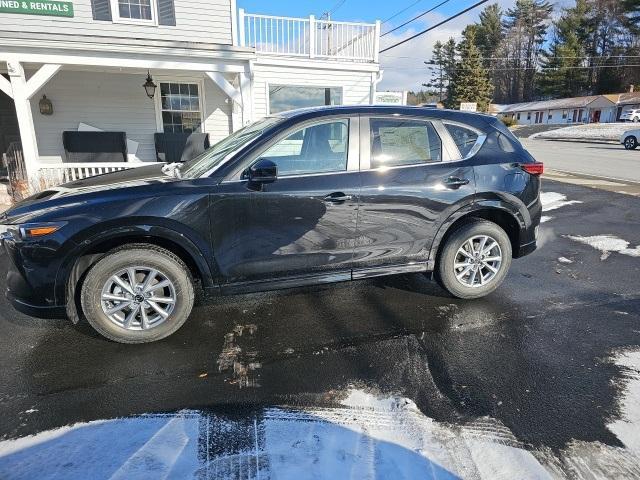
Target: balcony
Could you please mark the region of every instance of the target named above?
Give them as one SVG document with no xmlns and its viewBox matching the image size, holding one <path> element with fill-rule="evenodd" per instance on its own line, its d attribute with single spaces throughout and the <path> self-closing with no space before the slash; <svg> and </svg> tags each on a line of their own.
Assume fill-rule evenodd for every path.
<svg viewBox="0 0 640 480">
<path fill-rule="evenodd" d="M 239 9 L 239 45 L 255 48 L 256 52 L 265 55 L 303 57 L 316 59 L 355 62 L 378 62 L 380 30 L 380 21 L 372 24 L 347 22 L 339 22 L 331 20 L 318 20 L 312 15 L 307 18 L 281 17 L 245 13 L 243 9 Z"/>
</svg>

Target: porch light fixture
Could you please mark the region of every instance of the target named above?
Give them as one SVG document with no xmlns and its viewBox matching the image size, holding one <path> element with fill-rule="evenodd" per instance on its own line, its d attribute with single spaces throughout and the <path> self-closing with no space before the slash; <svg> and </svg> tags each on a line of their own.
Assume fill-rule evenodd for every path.
<svg viewBox="0 0 640 480">
<path fill-rule="evenodd" d="M 148 70 L 148 75 L 146 81 L 143 85 L 144 88 L 147 96 L 151 99 L 153 99 L 155 95 L 155 92 L 157 88 L 157 86 L 153 81 L 153 79 Z"/>
<path fill-rule="evenodd" d="M 53 106 L 51 100 L 46 97 L 44 94 L 42 98 L 39 102 L 39 110 L 42 115 L 52 115 L 53 113 Z"/>
</svg>

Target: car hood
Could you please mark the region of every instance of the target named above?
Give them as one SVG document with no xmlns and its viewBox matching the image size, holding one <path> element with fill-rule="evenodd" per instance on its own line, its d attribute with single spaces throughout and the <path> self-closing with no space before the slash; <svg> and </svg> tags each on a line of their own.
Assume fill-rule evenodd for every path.
<svg viewBox="0 0 640 480">
<path fill-rule="evenodd" d="M 54 187 L 49 188 L 21 201 L 16 204 L 0 218 L 2 220 L 15 216 L 32 213 L 37 210 L 76 201 L 72 197 L 109 190 L 143 186 L 149 186 L 174 182 L 180 179 L 162 172 L 163 164 L 153 164 L 148 166 L 133 168 L 95 176 L 67 183 Z"/>
</svg>

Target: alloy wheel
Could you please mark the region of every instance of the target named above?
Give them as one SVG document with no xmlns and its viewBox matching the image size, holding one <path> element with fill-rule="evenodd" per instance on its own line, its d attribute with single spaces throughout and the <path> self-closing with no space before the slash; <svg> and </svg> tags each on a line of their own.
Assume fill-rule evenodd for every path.
<svg viewBox="0 0 640 480">
<path fill-rule="evenodd" d="M 498 242 L 490 236 L 486 235 L 477 235 L 466 240 L 459 248 L 454 258 L 454 271 L 456 279 L 464 286 L 475 288 L 485 286 L 495 278 L 501 267 L 503 258 L 501 249 Z"/>
<path fill-rule="evenodd" d="M 127 330 L 146 330 L 154 328 L 165 322 L 173 312 L 176 302 L 176 289 L 173 283 L 165 274 L 154 268 L 143 266 L 134 266 L 119 271 L 110 277 L 105 284 L 101 293 L 101 306 L 104 313 L 114 324 Z"/>
<path fill-rule="evenodd" d="M 636 141 L 634 137 L 630 136 L 625 139 L 625 148 L 630 150 L 635 148 L 636 144 Z"/>
</svg>

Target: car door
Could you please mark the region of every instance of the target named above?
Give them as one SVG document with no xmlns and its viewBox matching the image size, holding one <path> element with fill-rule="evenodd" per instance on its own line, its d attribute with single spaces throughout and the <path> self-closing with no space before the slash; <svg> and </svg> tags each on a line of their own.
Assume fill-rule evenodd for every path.
<svg viewBox="0 0 640 480">
<path fill-rule="evenodd" d="M 247 161 L 241 170 L 266 159 L 277 165 L 277 179 L 271 183 L 253 184 L 241 173 L 240 178 L 223 181 L 217 194 L 212 197 L 211 216 L 213 247 L 223 285 L 242 284 L 305 277 L 315 281 L 349 279 L 352 263 L 360 185 L 358 167 L 358 118 L 333 118 L 311 121 L 289 129 Z"/>
<path fill-rule="evenodd" d="M 439 223 L 475 193 L 475 181 L 471 159 L 466 161 L 443 123 L 424 118 L 377 117 L 361 118 L 361 185 L 356 241 L 354 249 L 354 278 L 385 272 L 392 268 L 399 267 L 398 271 L 423 270 Z M 467 130 L 472 136 L 460 132 L 459 144 L 469 153 L 480 136 L 476 131 Z"/>
</svg>

